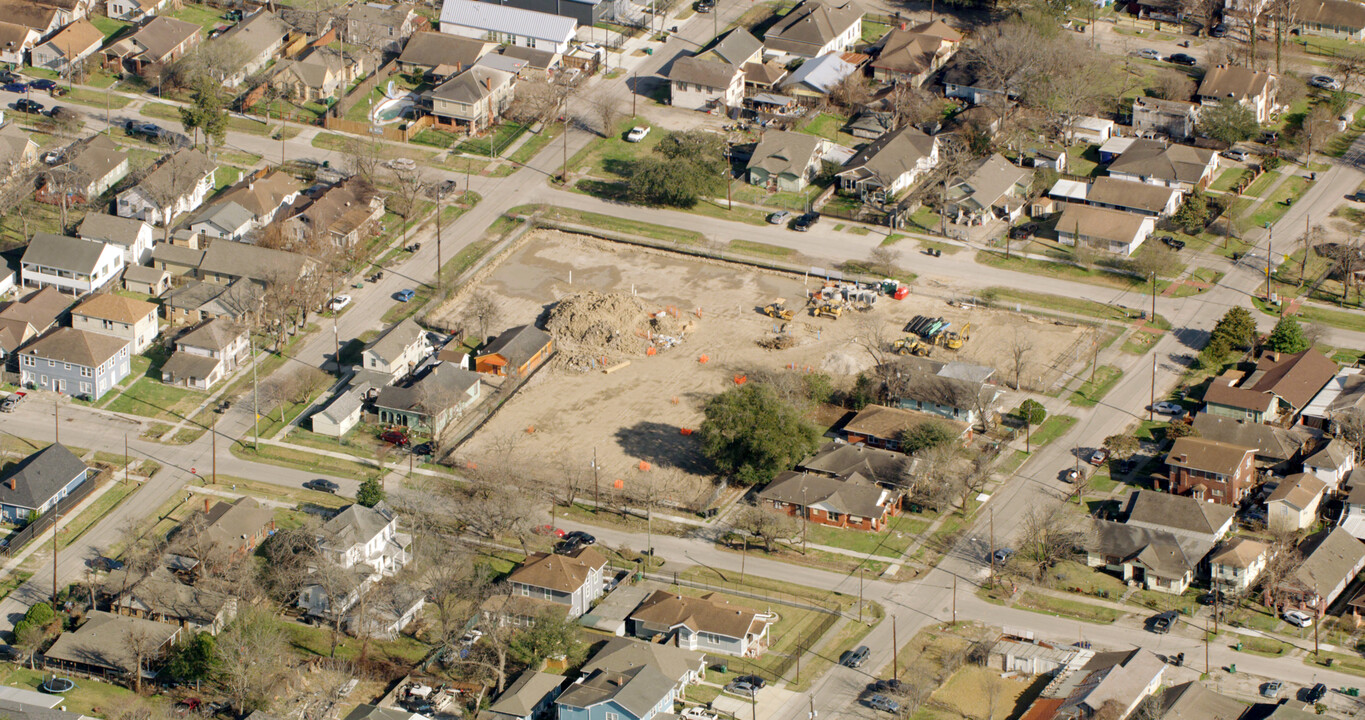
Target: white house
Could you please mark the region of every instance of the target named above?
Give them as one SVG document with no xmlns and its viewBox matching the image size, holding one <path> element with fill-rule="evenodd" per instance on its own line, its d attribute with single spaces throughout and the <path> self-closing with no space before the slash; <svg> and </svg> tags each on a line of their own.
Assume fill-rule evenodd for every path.
<svg viewBox="0 0 1365 720">
<path fill-rule="evenodd" d="M 563 54 L 569 51 L 578 24 L 573 18 L 474 0 L 445 0 L 442 6 L 439 28 L 444 33 L 504 44 L 516 45 Z"/>
<path fill-rule="evenodd" d="M 840 189 L 857 194 L 863 202 L 890 202 L 912 186 L 922 175 L 937 165 L 939 157 L 938 140 L 907 124 L 898 130 L 882 135 L 857 153 L 837 175 Z"/>
<path fill-rule="evenodd" d="M 1290 533 L 1309 528 L 1316 521 L 1318 508 L 1327 486 L 1315 476 L 1307 473 L 1299 473 L 1284 478 L 1266 500 L 1268 530 L 1274 533 Z"/>
<path fill-rule="evenodd" d="M 1154 232 L 1156 218 L 1152 216 L 1081 204 L 1066 204 L 1059 218 L 1056 227 L 1059 243 L 1072 247 L 1080 242 L 1094 249 L 1123 256 L 1131 255 Z"/>
<path fill-rule="evenodd" d="M 40 232 L 34 235 L 25 251 L 21 261 L 22 285 L 37 288 L 51 286 L 74 295 L 81 295 L 98 289 L 115 279 L 124 266 L 124 258 L 120 247 L 111 244 Z"/>
<path fill-rule="evenodd" d="M 192 211 L 200 206 L 213 188 L 216 166 L 203 152 L 184 148 L 166 158 L 137 185 L 120 193 L 117 198 L 117 216 L 136 218 L 158 225 L 168 225 L 180 213 Z"/>
<path fill-rule="evenodd" d="M 142 264 L 151 258 L 154 239 L 151 226 L 139 219 L 119 217 L 102 213 L 91 213 L 86 215 L 77 229 L 77 236 L 85 240 L 102 242 L 122 248 L 125 264 L 130 266 Z"/>
<path fill-rule="evenodd" d="M 767 648 L 769 626 L 778 619 L 774 613 L 760 612 L 732 604 L 713 593 L 698 597 L 686 596 L 659 589 L 646 598 L 627 618 L 631 635 L 655 642 L 666 642 L 688 650 L 719 653 L 745 657 L 758 657 Z"/>
<path fill-rule="evenodd" d="M 148 19 L 164 7 L 166 0 L 106 0 L 105 7 L 106 13 L 110 18 L 134 22 L 138 22 Z"/>
<path fill-rule="evenodd" d="M 249 358 L 249 341 L 246 328 L 228 319 L 220 317 L 206 321 L 198 327 L 177 338 L 174 352 L 161 368 L 163 382 L 170 384 L 207 391 L 215 384 L 230 374 Z"/>
<path fill-rule="evenodd" d="M 1237 594 L 1251 587 L 1259 575 L 1265 568 L 1269 558 L 1269 545 L 1244 537 L 1235 537 L 1209 555 L 1209 564 L 1212 581 L 1228 594 Z"/>
<path fill-rule="evenodd" d="M 72 309 L 71 314 L 73 328 L 117 337 L 130 343 L 133 353 L 140 353 L 150 346 L 159 333 L 157 317 L 158 306 L 152 303 L 111 293 L 102 293 L 94 296 Z"/>
<path fill-rule="evenodd" d="M 374 582 L 394 574 L 411 560 L 411 535 L 398 532 L 396 515 L 382 502 L 370 509 L 357 504 L 348 506 L 322 526 L 317 538 L 320 563 L 327 565 L 314 570 L 329 576 L 337 574 L 336 570 L 350 570 L 351 582 L 327 583 L 305 581 L 297 605 L 313 615 L 322 616 L 346 612 L 358 601 L 360 594 Z M 330 597 L 326 585 L 346 595 L 334 599 Z"/>
<path fill-rule="evenodd" d="M 7 22 L 0 22 L 0 62 L 10 63 L 16 65 L 27 64 L 29 52 L 41 37 L 40 33 L 35 29 L 19 24 Z"/>
<path fill-rule="evenodd" d="M 395 381 L 414 370 L 431 353 L 432 348 L 426 332 L 411 318 L 407 318 L 388 329 L 361 352 L 362 365 L 365 370 L 386 374 Z"/>
<path fill-rule="evenodd" d="M 801 58 L 814 58 L 831 53 L 852 50 L 861 39 L 863 12 L 850 2 L 837 6 L 822 0 L 804 0 L 781 18 L 764 36 L 764 44 L 768 54 L 785 55 Z"/>
<path fill-rule="evenodd" d="M 589 546 L 573 555 L 534 553 L 507 578 L 512 594 L 562 606 L 569 618 L 581 617 L 604 594 L 603 573 L 607 565 L 607 560 Z"/>
<path fill-rule="evenodd" d="M 1237 66 L 1218 65 L 1208 70 L 1203 79 L 1196 94 L 1198 101 L 1205 106 L 1216 105 L 1226 101 L 1234 102 L 1253 111 L 1259 124 L 1267 122 L 1277 106 L 1276 102 L 1278 85 L 1278 78 L 1270 72 L 1253 70 Z"/>
<path fill-rule="evenodd" d="M 1304 471 L 1313 474 L 1327 486 L 1329 492 L 1335 492 L 1355 467 L 1354 451 L 1338 438 L 1332 439 L 1304 461 Z"/>
<path fill-rule="evenodd" d="M 744 98 L 745 74 L 743 67 L 720 60 L 697 57 L 681 57 L 674 61 L 668 76 L 671 90 L 671 104 L 675 107 L 692 110 L 710 110 L 718 106 L 728 108 L 739 107 Z"/>
</svg>

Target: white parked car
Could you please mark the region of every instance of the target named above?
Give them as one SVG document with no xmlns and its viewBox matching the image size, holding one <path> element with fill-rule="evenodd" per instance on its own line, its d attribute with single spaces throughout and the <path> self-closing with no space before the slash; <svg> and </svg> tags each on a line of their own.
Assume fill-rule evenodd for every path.
<svg viewBox="0 0 1365 720">
<path fill-rule="evenodd" d="M 627 134 L 626 139 L 629 142 L 636 143 L 640 142 L 646 138 L 650 131 L 650 127 L 646 126 L 636 126 Z"/>
<path fill-rule="evenodd" d="M 1154 404 L 1152 407 L 1155 412 L 1163 414 L 1180 415 L 1184 415 L 1185 408 L 1179 404 L 1167 401 L 1161 401 Z"/>
<path fill-rule="evenodd" d="M 1137 50 L 1137 56 L 1141 58 L 1155 60 L 1160 60 L 1162 56 L 1159 50 L 1148 48 Z"/>
<path fill-rule="evenodd" d="M 1311 627 L 1313 623 L 1312 617 L 1302 611 L 1292 610 L 1284 613 L 1283 617 L 1288 622 L 1298 627 L 1303 628 Z"/>
<path fill-rule="evenodd" d="M 352 298 L 348 295 L 343 294 L 335 297 L 329 302 L 329 309 L 333 312 L 338 312 L 350 304 Z"/>
</svg>

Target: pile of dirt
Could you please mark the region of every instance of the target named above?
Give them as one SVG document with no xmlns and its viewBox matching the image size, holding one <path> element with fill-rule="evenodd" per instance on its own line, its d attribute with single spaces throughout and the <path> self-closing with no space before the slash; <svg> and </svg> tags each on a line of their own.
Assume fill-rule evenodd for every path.
<svg viewBox="0 0 1365 720">
<path fill-rule="evenodd" d="M 591 369 L 605 362 L 609 365 L 626 356 L 645 355 L 651 346 L 659 350 L 678 344 L 688 329 L 678 317 L 676 311 L 654 307 L 637 296 L 620 293 L 604 293 L 589 291 L 564 297 L 551 310 L 545 326 L 555 340 L 561 362 L 580 369 Z"/>
</svg>

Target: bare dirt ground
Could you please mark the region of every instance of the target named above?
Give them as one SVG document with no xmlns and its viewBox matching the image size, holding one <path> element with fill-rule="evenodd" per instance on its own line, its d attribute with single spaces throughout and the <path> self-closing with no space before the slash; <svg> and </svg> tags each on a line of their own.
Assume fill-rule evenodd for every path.
<svg viewBox="0 0 1365 720">
<path fill-rule="evenodd" d="M 971 321 L 971 339 L 960 353 L 936 348 L 933 357 L 985 364 L 1007 372 L 1011 340 L 1018 335 L 1031 344 L 1029 368 L 1046 368 L 1057 355 L 1088 339 L 1089 329 L 1051 324 L 1000 310 L 951 308 L 942 300 L 912 295 L 902 302 L 884 297 L 867 313 L 847 312 L 837 320 L 810 317 L 804 306 L 807 288 L 819 288 L 819 281 L 622 245 L 555 231 L 539 231 L 447 312 L 458 318 L 470 296 L 489 293 L 501 306 L 497 329 L 532 322 L 560 324 L 551 312 L 559 300 L 588 292 L 624 294 L 606 305 L 629 317 L 601 318 L 599 333 L 613 335 L 599 355 L 560 341 L 563 352 L 553 365 L 538 371 L 488 423 L 456 451 L 457 457 L 481 463 L 511 462 L 554 481 L 568 474 L 587 473 L 590 489 L 592 460 L 596 451 L 602 486 L 636 495 L 652 482 L 660 496 L 689 507 L 701 506 L 715 487 L 698 451 L 698 436 L 681 434 L 700 425 L 705 400 L 734 385 L 736 376 L 760 370 L 828 373 L 838 385 L 849 386 L 854 375 L 872 365 L 871 356 L 855 340 L 871 318 L 889 338 L 901 337 L 904 326 L 916 315 L 943 316 L 957 328 Z M 760 313 L 762 306 L 781 296 L 797 314 L 787 326 L 796 343 L 785 350 L 765 350 L 757 342 L 772 335 L 778 322 Z M 647 356 L 648 313 L 671 313 L 655 325 L 680 343 Z M 601 371 L 626 359 L 629 365 L 607 374 Z"/>
</svg>

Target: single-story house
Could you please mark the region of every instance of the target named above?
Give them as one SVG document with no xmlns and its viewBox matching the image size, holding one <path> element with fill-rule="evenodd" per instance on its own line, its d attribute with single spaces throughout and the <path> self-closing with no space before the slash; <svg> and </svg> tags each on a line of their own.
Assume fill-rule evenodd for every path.
<svg viewBox="0 0 1365 720">
<path fill-rule="evenodd" d="M 504 44 L 512 44 L 553 51 L 562 54 L 568 52 L 578 23 L 572 18 L 475 0 L 445 0 L 441 7 L 439 30 L 444 33 Z"/>
<path fill-rule="evenodd" d="M 874 79 L 884 83 L 897 82 L 920 86 L 956 53 L 963 39 L 962 34 L 940 19 L 907 28 L 895 28 L 882 39 L 879 53 L 871 65 Z"/>
<path fill-rule="evenodd" d="M 828 140 L 811 135 L 792 131 L 768 130 L 762 135 L 752 155 L 746 170 L 749 183 L 777 191 L 801 192 L 819 169 L 820 159 L 831 145 Z"/>
<path fill-rule="evenodd" d="M 955 222 L 979 224 L 996 217 L 1012 221 L 1020 217 L 1032 178 L 1032 171 L 1016 166 L 999 154 L 993 154 L 979 162 L 967 173 L 949 181 L 946 196 L 947 211 Z"/>
<path fill-rule="evenodd" d="M 339 247 L 345 248 L 355 245 L 367 228 L 371 227 L 383 217 L 385 210 L 384 197 L 372 184 L 358 176 L 353 176 L 335 184 L 299 196 L 291 207 L 291 214 L 286 221 L 286 227 L 296 241 L 309 239 L 316 233 L 323 234 Z"/>
<path fill-rule="evenodd" d="M 120 63 L 136 74 L 141 74 L 155 67 L 171 63 L 183 57 L 200 44 L 204 37 L 203 27 L 199 24 L 164 16 L 157 16 L 130 36 L 116 42 L 105 50 L 104 55 L 111 61 Z"/>
<path fill-rule="evenodd" d="M 335 396 L 329 403 L 309 416 L 313 432 L 338 438 L 342 437 L 359 423 L 365 401 L 365 395 L 372 387 L 367 383 L 356 386 L 351 386 Z"/>
<path fill-rule="evenodd" d="M 438 81 L 463 71 L 474 65 L 480 58 L 498 47 L 496 43 L 486 40 L 432 31 L 421 31 L 413 34 L 408 40 L 397 60 L 400 71 L 406 74 L 421 70 Z"/>
<path fill-rule="evenodd" d="M 85 622 L 74 631 L 63 632 L 52 646 L 42 654 L 45 667 L 55 672 L 74 673 L 113 680 L 125 680 L 135 673 L 150 673 L 164 655 L 175 643 L 181 632 L 180 627 L 145 619 L 124 616 L 96 610 L 89 613 Z M 141 657 L 133 650 L 135 637 L 144 650 Z"/>
<path fill-rule="evenodd" d="M 1354 450 L 1339 438 L 1334 437 L 1319 446 L 1318 450 L 1307 457 L 1303 463 L 1304 472 L 1311 473 L 1325 484 L 1329 493 L 1337 492 L 1346 478 L 1350 475 L 1355 466 Z"/>
<path fill-rule="evenodd" d="M 1259 575 L 1265 568 L 1269 559 L 1270 548 L 1267 544 L 1241 536 L 1232 539 L 1214 551 L 1209 557 L 1210 574 L 1213 583 L 1229 594 L 1238 594 L 1251 588 Z"/>
<path fill-rule="evenodd" d="M 1357 42 L 1365 41 L 1365 6 L 1351 0 L 1301 0 L 1296 13 L 1297 21 L 1295 27 L 1300 34 L 1340 38 Z"/>
<path fill-rule="evenodd" d="M 761 612 L 727 602 L 714 592 L 699 597 L 685 596 L 659 589 L 644 600 L 628 617 L 630 635 L 655 642 L 668 642 L 684 649 L 746 657 L 759 657 L 767 648 L 769 626 L 777 620 L 775 614 Z"/>
<path fill-rule="evenodd" d="M 536 720 L 547 716 L 565 683 L 566 677 L 528 669 L 522 672 L 493 702 L 486 711 L 479 713 L 479 717 L 488 720 Z"/>
<path fill-rule="evenodd" d="M 482 381 L 479 374 L 445 363 L 432 367 L 413 382 L 403 387 L 387 386 L 380 388 L 374 400 L 374 407 L 380 422 L 414 428 L 438 437 L 452 421 L 460 417 L 482 398 Z"/>
<path fill-rule="evenodd" d="M 271 11 L 263 8 L 250 15 L 221 35 L 208 42 L 226 44 L 232 43 L 242 48 L 240 66 L 219 69 L 225 87 L 236 87 L 242 84 L 246 79 L 271 62 L 284 45 L 291 32 L 290 26 Z"/>
<path fill-rule="evenodd" d="M 1064 207 L 1055 225 L 1059 243 L 1068 246 L 1084 245 L 1096 250 L 1125 257 L 1135 252 L 1155 230 L 1156 217 L 1090 205 L 1068 203 Z"/>
<path fill-rule="evenodd" d="M 1275 608 L 1282 611 L 1292 608 L 1311 613 L 1320 619 L 1331 604 L 1365 566 L 1365 544 L 1342 528 L 1338 527 L 1308 539 L 1301 544 L 1300 551 L 1304 559 L 1276 588 L 1270 589 L 1269 594 L 1283 606 Z"/>
<path fill-rule="evenodd" d="M 1286 474 L 1300 466 L 1308 441 L 1308 434 L 1289 429 L 1201 412 L 1194 415 L 1193 426 L 1199 436 L 1211 440 L 1254 449 L 1257 470 Z"/>
<path fill-rule="evenodd" d="M 170 272 L 145 265 L 131 265 L 126 267 L 123 276 L 123 289 L 133 292 L 158 297 L 170 290 L 172 285 Z"/>
<path fill-rule="evenodd" d="M 6 22 L 0 22 L 0 62 L 9 63 L 17 66 L 28 63 L 30 50 L 39 41 L 41 34 L 36 30 L 21 24 Z"/>
<path fill-rule="evenodd" d="M 237 600 L 231 595 L 208 588 L 183 583 L 163 567 L 158 567 L 150 573 L 128 586 L 118 588 L 110 607 L 116 613 L 177 626 L 189 632 L 206 632 L 215 636 L 236 614 Z"/>
<path fill-rule="evenodd" d="M 1100 567 L 1118 573 L 1124 581 L 1139 584 L 1153 591 L 1176 595 L 1183 594 L 1189 587 L 1202 560 L 1212 547 L 1212 542 L 1190 536 L 1181 536 L 1162 530 L 1105 520 L 1094 520 L 1092 530 L 1085 543 L 1088 567 Z"/>
<path fill-rule="evenodd" d="M 830 526 L 876 532 L 885 529 L 891 518 L 899 514 L 900 492 L 891 490 L 855 472 L 842 478 L 802 472 L 787 471 L 779 474 L 757 496 L 758 501 L 773 510 L 796 516 L 802 516 L 810 522 Z"/>
<path fill-rule="evenodd" d="M 66 26 L 48 41 L 34 47 L 31 51 L 31 61 L 34 66 L 60 73 L 67 74 L 73 66 L 96 52 L 104 42 L 104 34 L 88 20 L 80 19 Z"/>
<path fill-rule="evenodd" d="M 1178 188 L 1186 192 L 1207 186 L 1218 167 L 1218 154 L 1212 150 L 1177 144 L 1167 145 L 1156 140 L 1136 139 L 1109 165 L 1108 172 L 1110 176 L 1120 179 Z"/>
<path fill-rule="evenodd" d="M 840 53 L 831 53 L 807 60 L 778 84 L 779 91 L 792 97 L 822 98 L 826 96 L 847 77 L 858 71 L 858 65 L 847 60 Z"/>
<path fill-rule="evenodd" d="M 90 468 L 65 446 L 59 443 L 55 443 L 34 453 L 6 470 L 0 478 L 0 518 L 9 523 L 21 524 L 28 521 L 31 516 L 48 512 L 91 476 Z"/>
<path fill-rule="evenodd" d="M 120 193 L 117 198 L 117 214 L 122 217 L 132 217 L 160 225 L 168 225 L 180 213 L 192 211 L 200 206 L 213 188 L 216 166 L 203 152 L 188 148 L 182 148 L 165 158 L 136 185 Z"/>
<path fill-rule="evenodd" d="M 48 169 L 41 179 L 43 185 L 35 192 L 35 200 L 52 204 L 84 204 L 94 201 L 129 173 L 129 154 L 104 135 L 97 135 L 91 138 L 74 143 L 65 153 L 66 162 Z"/>
<path fill-rule="evenodd" d="M 1134 99 L 1132 113 L 1134 130 L 1146 138 L 1158 134 L 1177 140 L 1186 140 L 1194 136 L 1197 128 L 1200 106 L 1194 103 L 1176 100 L 1169 100 L 1143 96 Z"/>
<path fill-rule="evenodd" d="M 10 122 L 0 127 L 0 178 L 8 178 L 19 172 L 35 165 L 38 159 L 38 144 L 14 122 Z"/>
<path fill-rule="evenodd" d="M 1232 531 L 1234 517 L 1233 507 L 1217 503 L 1201 502 L 1190 497 L 1148 490 L 1138 490 L 1130 494 L 1126 510 L 1126 524 L 1169 532 L 1178 536 L 1187 536 L 1206 541 L 1211 547 Z"/>
<path fill-rule="evenodd" d="M 1316 350 L 1311 349 L 1290 355 L 1265 350 L 1257 360 L 1256 368 L 1249 373 L 1233 370 L 1213 379 L 1204 396 L 1206 412 L 1220 416 L 1257 422 L 1275 422 L 1285 418 L 1294 419 L 1337 374 L 1337 364 Z"/>
<path fill-rule="evenodd" d="M 532 325 L 524 325 L 508 329 L 474 353 L 474 368 L 476 372 L 524 379 L 537 367 L 548 359 L 554 350 L 553 337 Z"/>
<path fill-rule="evenodd" d="M 952 431 L 956 438 L 970 438 L 971 428 L 967 423 L 921 412 L 875 404 L 866 406 L 843 426 L 841 433 L 849 443 L 865 443 L 871 446 L 893 450 L 899 449 L 902 435 L 907 431 L 923 423 L 941 423 Z"/>
<path fill-rule="evenodd" d="M 938 140 L 909 125 L 895 131 L 884 134 L 860 150 L 837 175 L 840 188 L 857 196 L 865 203 L 889 203 L 906 191 L 938 163 Z"/>
</svg>

